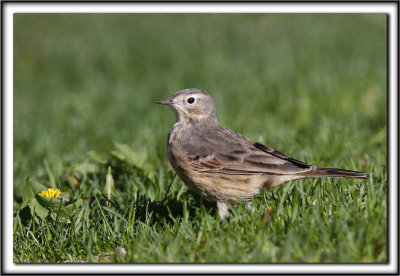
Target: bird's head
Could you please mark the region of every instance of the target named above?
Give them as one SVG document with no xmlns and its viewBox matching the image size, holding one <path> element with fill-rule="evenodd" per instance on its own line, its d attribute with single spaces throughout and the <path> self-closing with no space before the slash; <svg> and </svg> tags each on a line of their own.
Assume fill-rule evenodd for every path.
<svg viewBox="0 0 400 276">
<path fill-rule="evenodd" d="M 158 104 L 168 105 L 174 108 L 177 114 L 177 119 L 183 123 L 198 122 L 206 122 L 210 124 L 217 124 L 216 111 L 215 105 L 214 101 L 211 96 L 204 91 L 196 88 L 189 88 L 177 92 L 172 96 L 169 99 L 156 101 Z"/>
</svg>

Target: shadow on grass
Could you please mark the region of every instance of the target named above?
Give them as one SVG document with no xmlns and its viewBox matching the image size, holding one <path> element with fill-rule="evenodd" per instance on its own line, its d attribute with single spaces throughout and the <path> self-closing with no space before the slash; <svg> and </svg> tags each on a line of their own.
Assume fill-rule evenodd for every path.
<svg viewBox="0 0 400 276">
<path fill-rule="evenodd" d="M 190 217 L 194 217 L 198 212 L 202 211 L 211 215 L 217 215 L 217 209 L 215 204 L 207 201 L 194 194 L 191 194 L 191 198 L 187 198 L 179 201 L 171 197 L 165 200 L 161 201 L 140 201 L 136 203 L 136 220 L 144 221 L 149 219 L 153 222 L 159 221 L 165 219 L 166 221 L 175 222 L 177 219 L 185 217 L 185 213 Z"/>
</svg>

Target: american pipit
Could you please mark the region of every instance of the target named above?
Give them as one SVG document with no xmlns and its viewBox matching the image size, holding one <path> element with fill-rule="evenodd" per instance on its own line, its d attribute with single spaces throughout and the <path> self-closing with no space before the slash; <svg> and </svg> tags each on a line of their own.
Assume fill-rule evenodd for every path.
<svg viewBox="0 0 400 276">
<path fill-rule="evenodd" d="M 270 189 L 281 185 L 289 181 L 299 179 L 311 177 L 332 177 L 369 178 L 368 173 L 340 169 L 318 167 L 307 164 L 269 147 L 253 141 L 227 128 L 220 126 L 217 121 L 215 103 L 211 96 L 199 89 L 192 88 L 179 91 L 168 99 L 155 102 L 157 103 L 171 106 L 175 109 L 177 116 L 177 121 L 169 131 L 167 145 L 170 162 L 178 175 L 189 188 L 206 199 L 217 203 L 219 214 L 222 219 L 228 216 L 228 203 L 250 202 L 251 198 L 257 195 L 265 188 Z"/>
</svg>

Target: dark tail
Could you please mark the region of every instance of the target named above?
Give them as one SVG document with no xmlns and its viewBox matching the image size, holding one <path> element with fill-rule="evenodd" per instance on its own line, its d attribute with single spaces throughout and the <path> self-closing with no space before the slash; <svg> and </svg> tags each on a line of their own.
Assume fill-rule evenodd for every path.
<svg viewBox="0 0 400 276">
<path fill-rule="evenodd" d="M 370 177 L 370 174 L 363 172 L 354 171 L 341 169 L 317 167 L 313 166 L 310 171 L 305 172 L 301 174 L 307 177 L 336 177 L 357 178 L 361 178 L 365 179 Z"/>
</svg>

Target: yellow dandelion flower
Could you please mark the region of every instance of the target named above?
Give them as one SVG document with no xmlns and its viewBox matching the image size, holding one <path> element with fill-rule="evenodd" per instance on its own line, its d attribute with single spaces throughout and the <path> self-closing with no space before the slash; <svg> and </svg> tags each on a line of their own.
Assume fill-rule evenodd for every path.
<svg viewBox="0 0 400 276">
<path fill-rule="evenodd" d="M 58 188 L 54 189 L 55 188 L 50 188 L 46 191 L 43 191 L 39 194 L 45 197 L 54 198 L 58 198 L 61 193 L 61 192 Z"/>
</svg>

